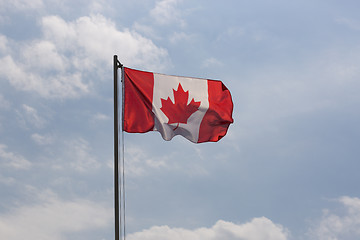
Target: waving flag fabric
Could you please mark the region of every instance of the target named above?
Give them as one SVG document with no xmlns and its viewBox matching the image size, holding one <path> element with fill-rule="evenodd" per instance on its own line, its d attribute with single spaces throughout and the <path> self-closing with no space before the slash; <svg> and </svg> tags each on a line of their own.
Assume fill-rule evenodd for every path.
<svg viewBox="0 0 360 240">
<path fill-rule="evenodd" d="M 165 140 L 170 140 L 176 135 L 181 135 L 194 143 L 209 142 L 215 142 L 221 139 L 227 132 L 229 125 L 233 122 L 232 115 L 233 105 L 230 92 L 221 81 L 186 77 L 173 76 L 136 70 L 124 67 L 123 69 L 124 73 L 124 131 L 131 133 L 143 133 L 151 131 L 159 131 Z"/>
</svg>

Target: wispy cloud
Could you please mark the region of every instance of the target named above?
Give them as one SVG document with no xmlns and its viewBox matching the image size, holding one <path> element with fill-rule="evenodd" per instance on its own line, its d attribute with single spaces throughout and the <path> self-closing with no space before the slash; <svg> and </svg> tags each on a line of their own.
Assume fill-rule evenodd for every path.
<svg viewBox="0 0 360 240">
<path fill-rule="evenodd" d="M 18 114 L 20 118 L 20 122 L 25 125 L 24 126 L 30 125 L 36 128 L 40 128 L 44 127 L 47 121 L 42 117 L 41 117 L 36 109 L 26 104 L 23 104 L 22 107 L 22 111 L 18 111 Z"/>
<path fill-rule="evenodd" d="M 2 5 L 6 7 L 11 10 L 17 10 L 19 11 L 33 9 L 39 9 L 43 7 L 44 5 L 42 0 L 34 0 L 30 1 L 24 0 L 11 0 L 13 1 L 0 0 L 0 5 Z"/>
<path fill-rule="evenodd" d="M 46 145 L 51 144 L 55 141 L 54 140 L 53 136 L 46 134 L 48 135 L 43 135 L 36 133 L 35 133 L 31 135 L 32 140 L 34 140 L 37 144 L 42 145 Z"/>
<path fill-rule="evenodd" d="M 181 14 L 179 10 L 177 9 L 176 5 L 182 1 L 180 0 L 162 0 L 157 2 L 155 7 L 150 11 L 150 14 L 157 23 L 162 25 L 166 25 L 171 24 L 175 22 L 181 26 L 185 26 L 185 21 L 181 18 Z"/>
<path fill-rule="evenodd" d="M 211 57 L 206 59 L 205 59 L 202 64 L 202 67 L 207 68 L 214 67 L 218 67 L 223 65 L 223 63 L 217 59 L 213 57 Z"/>
<path fill-rule="evenodd" d="M 102 113 L 99 113 L 95 114 L 92 118 L 92 122 L 105 121 L 107 121 L 111 119 L 109 116 Z"/>
<path fill-rule="evenodd" d="M 12 152 L 7 150 L 8 147 L 6 145 L 2 144 L 0 144 L 0 163 L 2 166 L 2 168 L 6 167 L 14 169 L 28 169 L 32 166 L 31 162 L 21 155 L 17 153 Z"/>
<path fill-rule="evenodd" d="M 62 157 L 66 158 L 71 168 L 77 171 L 82 172 L 90 171 L 99 168 L 101 165 L 97 160 L 91 153 L 91 150 L 89 144 L 85 139 L 79 138 L 80 139 L 75 139 L 69 142 L 66 146 L 67 149 L 65 150 L 66 154 Z"/>
<path fill-rule="evenodd" d="M 147 175 L 151 173 L 151 170 L 158 169 L 166 169 L 170 168 L 168 161 L 169 157 L 167 156 L 163 156 L 155 160 L 148 155 L 145 151 L 140 148 L 136 147 L 127 147 L 126 150 L 126 156 L 125 156 L 127 160 L 126 163 L 127 174 L 132 177 L 136 176 L 135 177 Z"/>
<path fill-rule="evenodd" d="M 309 237 L 312 239 L 321 240 L 326 240 L 330 239 L 334 240 L 347 239 L 358 239 L 360 236 L 360 199 L 355 197 L 343 196 L 336 200 L 342 205 L 343 208 L 341 212 L 333 211 L 335 210 L 325 209 L 322 219 L 313 227 L 309 233 Z"/>
<path fill-rule="evenodd" d="M 206 168 L 197 161 L 193 159 L 184 159 L 180 162 L 174 160 L 176 155 L 181 155 L 181 153 L 175 151 L 170 154 L 155 154 L 148 151 L 135 146 L 126 147 L 126 156 L 125 154 L 126 162 L 126 169 L 128 176 L 133 177 L 142 177 L 148 175 L 152 175 L 161 171 L 181 173 L 187 176 L 204 176 L 209 174 Z"/>
<path fill-rule="evenodd" d="M 6 52 L 7 48 L 7 40 L 6 36 L 0 35 L 0 53 L 2 53 Z"/>
<path fill-rule="evenodd" d="M 0 109 L 8 109 L 10 106 L 10 102 L 4 98 L 4 97 L 1 93 L 0 95 Z"/>
<path fill-rule="evenodd" d="M 176 44 L 183 41 L 189 41 L 193 39 L 196 36 L 192 34 L 188 34 L 184 32 L 176 32 L 172 34 L 169 39 L 172 44 Z"/>
</svg>

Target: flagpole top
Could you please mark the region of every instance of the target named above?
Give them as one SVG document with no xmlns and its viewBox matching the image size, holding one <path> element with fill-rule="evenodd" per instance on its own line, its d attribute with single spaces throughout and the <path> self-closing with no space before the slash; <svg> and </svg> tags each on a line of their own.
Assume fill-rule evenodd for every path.
<svg viewBox="0 0 360 240">
<path fill-rule="evenodd" d="M 122 69 L 123 68 L 123 64 L 118 60 L 118 56 L 116 55 L 114 55 L 114 64 L 115 62 L 117 67 Z"/>
</svg>

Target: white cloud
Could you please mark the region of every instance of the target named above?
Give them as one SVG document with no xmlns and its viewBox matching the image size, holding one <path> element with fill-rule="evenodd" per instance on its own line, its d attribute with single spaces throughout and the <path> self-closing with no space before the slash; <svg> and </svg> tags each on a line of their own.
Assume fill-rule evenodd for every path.
<svg viewBox="0 0 360 240">
<path fill-rule="evenodd" d="M 16 169 L 28 169 L 32 166 L 31 162 L 26 159 L 26 158 L 19 154 L 7 151 L 7 146 L 3 144 L 0 144 L 0 163 L 2 167 L 8 167 Z"/>
<path fill-rule="evenodd" d="M 89 2 L 89 11 L 92 13 L 96 13 L 107 12 L 114 11 L 114 10 L 108 0 L 93 0 Z"/>
<path fill-rule="evenodd" d="M 31 135 L 32 140 L 34 140 L 37 144 L 41 145 L 45 145 L 52 144 L 54 140 L 54 138 L 52 136 L 48 135 L 41 135 L 37 133 L 35 133 Z"/>
<path fill-rule="evenodd" d="M 259 218 L 255 218 L 251 221 L 244 224 L 237 224 L 220 220 L 215 225 L 210 228 L 202 228 L 191 230 L 180 228 L 171 228 L 167 226 L 157 226 L 126 236 L 130 240 L 169 240 L 167 239 L 178 240 L 188 239 L 197 240 L 272 240 L 284 240 L 288 239 L 288 231 L 283 227 L 281 225 L 275 224 L 270 220 L 264 217 Z"/>
<path fill-rule="evenodd" d="M 75 98 L 87 94 L 91 91 L 94 81 L 103 79 L 112 72 L 111 64 L 113 55 L 117 54 L 124 65 L 160 71 L 168 66 L 169 62 L 167 50 L 158 47 L 150 40 L 133 31 L 126 29 L 122 31 L 117 30 L 114 22 L 101 15 L 92 15 L 78 18 L 74 21 L 67 22 L 59 16 L 52 16 L 42 17 L 41 26 L 43 34 L 42 38 L 26 43 L 13 42 L 12 54 L 0 58 L 0 76 L 6 77 L 16 89 L 36 93 L 45 98 Z M 6 39 L 0 37 L 0 50 L 6 47 Z M 97 77 L 88 78 L 89 75 Z M 15 56 L 21 56 L 18 60 Z"/>
<path fill-rule="evenodd" d="M 52 150 L 45 152 L 49 154 L 46 156 L 42 156 L 43 159 L 48 159 L 42 163 L 46 165 L 50 164 L 52 169 L 56 171 L 61 171 L 81 173 L 87 174 L 96 172 L 102 165 L 102 163 L 98 161 L 96 154 L 96 149 L 94 150 L 88 141 L 82 138 L 62 138 L 58 136 L 47 134 L 42 135 L 37 133 L 31 134 L 31 139 L 39 145 L 41 145 L 47 150 Z M 52 148 L 56 145 L 56 149 Z"/>
<path fill-rule="evenodd" d="M 46 120 L 39 115 L 37 110 L 34 108 L 25 104 L 23 104 L 22 107 L 22 111 L 17 111 L 17 113 L 19 117 L 20 124 L 24 125 L 25 128 L 28 124 L 29 124 L 37 128 L 42 128 L 45 126 L 46 122 Z"/>
<path fill-rule="evenodd" d="M 125 152 L 126 165 L 125 165 L 127 176 L 134 177 L 141 177 L 147 175 L 151 175 L 155 173 L 160 170 L 162 171 L 166 170 L 167 172 L 172 171 L 179 173 L 180 172 L 192 177 L 195 176 L 201 176 L 208 175 L 209 173 L 203 164 L 199 164 L 199 162 L 191 158 L 187 159 L 183 159 L 180 163 L 174 160 L 176 155 L 180 155 L 183 153 L 177 152 L 173 152 L 170 154 L 165 154 L 154 156 L 154 154 L 150 154 L 145 150 L 135 146 L 127 146 Z M 148 157 L 153 156 L 155 157 Z"/>
<path fill-rule="evenodd" d="M 31 68 L 23 62 L 15 62 L 11 56 L 6 56 L 0 60 L 0 76 L 2 75 L 6 77 L 10 82 L 13 86 L 19 90 L 28 91 L 36 93 L 43 97 L 48 98 L 74 98 L 81 94 L 88 92 L 88 86 L 82 82 L 81 76 L 81 72 L 71 73 L 66 73 L 54 75 L 45 75 Z"/>
<path fill-rule="evenodd" d="M 150 37 L 152 39 L 158 39 L 156 40 L 162 39 L 161 34 L 158 34 L 154 28 L 148 25 L 141 24 L 137 22 L 135 22 L 132 27 L 134 30 L 145 35 L 146 36 Z"/>
<path fill-rule="evenodd" d="M 135 65 L 144 67 L 155 68 L 159 68 L 159 65 L 166 63 L 167 59 L 167 51 L 158 47 L 150 40 L 133 31 L 126 29 L 123 31 L 118 31 L 114 23 L 101 15 L 95 15 L 88 17 L 82 17 L 73 22 L 66 23 L 63 19 L 55 16 L 51 16 L 43 18 L 43 26 L 44 32 L 47 38 L 55 42 L 58 47 L 63 51 L 68 50 L 74 50 L 78 54 L 72 58 L 76 67 L 80 69 L 84 68 L 89 69 L 97 66 L 100 62 L 105 63 L 109 67 L 112 62 L 112 56 L 117 53 L 121 61 L 125 64 Z"/>
<path fill-rule="evenodd" d="M 194 39 L 194 35 L 185 33 L 183 32 L 176 32 L 172 34 L 169 39 L 172 44 L 175 44 L 179 42 L 188 41 L 192 39 L 193 37 Z"/>
<path fill-rule="evenodd" d="M 151 172 L 150 169 L 156 169 L 163 168 L 167 169 L 171 167 L 168 164 L 168 162 L 169 156 L 164 156 L 160 157 L 155 160 L 149 158 L 145 151 L 137 147 L 131 147 L 131 146 L 126 148 L 126 166 L 127 175 L 130 176 L 142 176 Z"/>
<path fill-rule="evenodd" d="M 222 62 L 217 59 L 213 57 L 212 57 L 205 59 L 202 64 L 202 67 L 207 68 L 222 66 L 223 64 Z"/>
<path fill-rule="evenodd" d="M 355 197 L 356 198 L 345 196 L 338 199 L 338 202 L 342 204 L 346 211 L 342 214 L 336 213 L 328 209 L 324 210 L 324 214 L 322 218 L 318 224 L 309 232 L 309 236 L 313 239 L 320 240 L 333 240 L 356 239 L 360 239 L 360 199 Z"/>
<path fill-rule="evenodd" d="M 105 123 L 103 124 L 107 124 L 111 122 L 109 121 L 113 119 L 109 116 L 105 114 L 101 113 L 97 113 L 95 114 L 89 118 L 89 123 L 93 125 L 93 127 L 97 128 L 99 127 L 98 124 Z"/>
<path fill-rule="evenodd" d="M 68 234 L 85 231 L 93 231 L 109 227 L 112 221 L 112 208 L 105 207 L 98 203 L 83 199 L 77 199 L 70 201 L 61 200 L 52 194 L 45 194 L 43 194 L 43 201 L 35 205 L 22 206 L 5 214 L 0 215 L 0 239 L 15 240 L 23 239 L 34 240 L 46 239 L 59 240 L 68 239 L 64 236 Z"/>
<path fill-rule="evenodd" d="M 150 11 L 150 14 L 158 24 L 165 25 L 170 24 L 175 22 L 176 23 L 180 24 L 180 26 L 185 26 L 185 22 L 181 17 L 180 11 L 176 8 L 176 5 L 182 0 L 162 0 L 157 2 L 155 8 Z"/>
<path fill-rule="evenodd" d="M 106 121 L 111 119 L 109 116 L 101 113 L 98 113 L 94 115 L 92 119 L 94 120 L 92 121 Z"/>
<path fill-rule="evenodd" d="M 31 69 L 35 70 L 39 72 L 53 71 L 62 72 L 66 70 L 65 57 L 59 54 L 57 50 L 56 46 L 53 42 L 46 40 L 39 40 L 41 41 L 36 41 L 29 44 L 24 47 L 23 52 L 23 59 L 27 66 Z"/>
<path fill-rule="evenodd" d="M 100 164 L 97 160 L 91 153 L 91 149 L 88 142 L 81 138 L 80 139 L 76 139 L 69 142 L 66 147 L 67 147 L 66 153 L 67 153 L 64 157 L 68 159 L 70 163 L 69 163 L 71 168 L 77 170 L 75 171 L 83 172 L 88 171 L 99 168 Z"/>
</svg>

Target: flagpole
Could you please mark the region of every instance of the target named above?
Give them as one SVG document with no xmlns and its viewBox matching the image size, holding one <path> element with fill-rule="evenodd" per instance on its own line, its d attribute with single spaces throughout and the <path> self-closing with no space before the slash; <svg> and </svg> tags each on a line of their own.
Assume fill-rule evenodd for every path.
<svg viewBox="0 0 360 240">
<path fill-rule="evenodd" d="M 122 156 L 121 167 L 119 164 L 119 138 L 118 134 L 119 132 L 119 128 L 118 89 L 118 68 L 123 69 L 123 65 L 118 61 L 117 55 L 114 55 L 113 63 L 114 79 L 114 190 L 115 222 L 115 240 L 125 239 L 125 189 L 124 156 L 124 138 L 122 128 L 123 130 L 123 123 L 121 129 L 122 133 L 121 138 L 122 136 Z M 122 84 L 122 99 L 124 96 L 123 92 L 124 90 L 124 84 Z M 121 81 L 123 82 L 124 71 L 122 69 L 122 74 Z M 119 169 L 122 169 L 122 177 L 119 173 Z"/>
<path fill-rule="evenodd" d="M 119 230 L 119 175 L 118 154 L 118 125 L 119 127 L 118 120 L 118 62 L 117 55 L 114 55 L 113 63 L 114 85 L 114 196 L 115 218 L 115 240 L 119 240 L 119 235 L 120 237 Z"/>
</svg>

